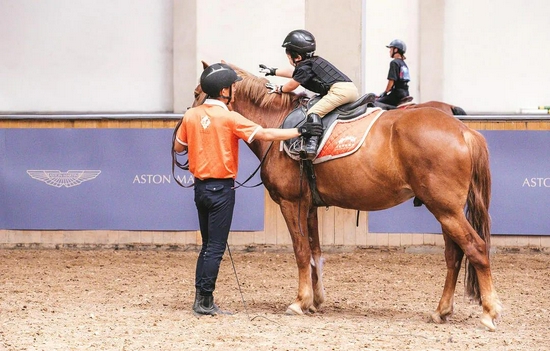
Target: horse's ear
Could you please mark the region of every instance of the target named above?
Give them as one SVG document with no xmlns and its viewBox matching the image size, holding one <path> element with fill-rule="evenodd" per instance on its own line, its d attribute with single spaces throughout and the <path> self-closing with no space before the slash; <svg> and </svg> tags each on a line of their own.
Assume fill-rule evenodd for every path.
<svg viewBox="0 0 550 351">
<path fill-rule="evenodd" d="M 221 63 L 226 64 L 227 64 L 225 60 L 221 60 Z"/>
<path fill-rule="evenodd" d="M 204 61 L 201 60 L 202 66 L 203 64 L 203 69 L 205 69 L 210 65 Z"/>
</svg>

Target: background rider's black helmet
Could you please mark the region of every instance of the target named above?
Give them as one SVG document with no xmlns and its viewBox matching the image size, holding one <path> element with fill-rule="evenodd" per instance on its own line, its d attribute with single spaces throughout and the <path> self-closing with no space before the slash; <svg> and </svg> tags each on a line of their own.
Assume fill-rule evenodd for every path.
<svg viewBox="0 0 550 351">
<path fill-rule="evenodd" d="M 388 48 L 392 48 L 391 47 L 397 48 L 399 53 L 403 55 L 406 51 L 406 45 L 402 40 L 396 39 L 392 41 L 391 41 L 389 45 L 385 46 Z"/>
<path fill-rule="evenodd" d="M 235 82 L 242 80 L 237 74 L 229 65 L 222 63 L 217 63 L 209 66 L 205 69 L 201 75 L 200 80 L 200 85 L 202 90 L 209 96 L 213 98 L 216 98 L 220 96 L 220 91 L 224 88 L 229 87 Z"/>
<path fill-rule="evenodd" d="M 304 30 L 292 30 L 286 37 L 282 45 L 287 51 L 296 53 L 300 54 L 304 58 L 311 57 L 316 49 L 316 44 L 314 36 L 308 31 Z"/>
</svg>

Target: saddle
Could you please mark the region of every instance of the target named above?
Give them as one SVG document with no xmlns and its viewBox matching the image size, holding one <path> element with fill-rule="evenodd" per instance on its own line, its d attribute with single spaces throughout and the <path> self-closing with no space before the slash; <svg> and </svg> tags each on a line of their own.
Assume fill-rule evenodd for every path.
<svg viewBox="0 0 550 351">
<path fill-rule="evenodd" d="M 374 102 L 375 96 L 374 94 L 365 94 L 354 102 L 342 105 L 338 107 L 323 117 L 321 120 L 325 131 L 337 120 L 349 120 L 365 114 L 372 103 Z M 298 107 L 291 111 L 285 119 L 281 127 L 284 128 L 292 128 L 299 127 L 305 123 L 307 112 L 311 107 L 321 99 L 321 97 L 317 95 L 312 98 L 303 97 Z M 302 147 L 303 138 L 298 137 L 284 141 L 285 148 L 292 156 L 299 157 L 299 152 Z M 319 138 L 322 139 L 323 135 Z"/>
<path fill-rule="evenodd" d="M 400 100 L 397 106 L 395 106 L 383 103 L 376 101 L 372 102 L 371 107 L 378 107 L 384 110 L 389 110 L 405 108 L 410 105 L 415 104 L 412 102 L 413 98 L 412 96 L 406 96 Z"/>
</svg>

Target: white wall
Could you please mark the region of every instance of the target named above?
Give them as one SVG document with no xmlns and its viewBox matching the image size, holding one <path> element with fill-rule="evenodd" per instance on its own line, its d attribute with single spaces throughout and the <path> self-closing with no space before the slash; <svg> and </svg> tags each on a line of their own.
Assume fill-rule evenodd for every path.
<svg viewBox="0 0 550 351">
<path fill-rule="evenodd" d="M 229 3 L 222 0 L 175 0 L 175 32 L 174 51 L 176 55 L 174 65 L 174 112 L 182 112 L 192 104 L 192 93 L 198 82 L 203 69 L 201 61 L 211 64 L 223 60 L 255 74 L 260 74 L 258 65 L 262 63 L 268 66 L 281 68 L 289 66 L 284 50 L 281 46 L 285 37 L 291 30 L 304 27 L 305 9 L 304 0 L 278 0 L 268 1 L 242 0 Z M 277 77 L 268 77 L 271 82 L 282 84 L 286 79 Z"/>
<path fill-rule="evenodd" d="M 546 0 L 521 0 L 489 1 L 471 0 L 451 1 L 447 0 L 445 8 L 444 35 L 444 97 L 463 107 L 468 111 L 489 112 L 515 112 L 524 107 L 535 107 L 539 105 L 550 105 L 550 44 L 550 2 Z"/>
<path fill-rule="evenodd" d="M 0 0 L 0 113 L 19 112 L 146 112 L 183 111 L 189 104 L 201 70 L 200 60 L 215 62 L 224 59 L 256 74 L 259 62 L 276 67 L 289 67 L 281 42 L 291 29 L 308 27 L 318 36 L 319 54 L 334 62 L 345 72 L 357 79 L 364 92 L 379 92 L 385 87 L 390 58 L 386 44 L 398 37 L 408 43 L 407 62 L 411 72 L 411 93 L 416 101 L 441 100 L 461 106 L 468 112 L 514 112 L 523 107 L 550 105 L 550 68 L 549 64 L 550 2 L 543 0 L 508 0 L 499 2 L 486 0 L 349 0 L 337 2 L 314 0 L 279 0 L 267 1 L 245 0 L 230 2 L 223 0 Z M 363 7 L 364 24 L 357 23 L 359 4 Z M 269 78 L 275 82 L 283 82 L 282 78 Z M 359 39 L 357 33 L 365 35 L 363 42 Z"/>
<path fill-rule="evenodd" d="M 387 76 L 391 59 L 387 46 L 393 39 L 401 39 L 407 44 L 406 61 L 410 71 L 411 79 L 409 90 L 411 95 L 417 100 L 419 99 L 418 87 L 419 83 L 419 37 L 418 33 L 419 21 L 419 0 L 404 0 L 378 1 L 364 0 L 364 50 L 363 54 L 364 66 L 364 80 L 363 89 L 365 93 L 372 92 L 379 94 L 387 87 Z"/>
<path fill-rule="evenodd" d="M 0 0 L 0 112 L 70 112 L 172 111 L 172 0 Z"/>
<path fill-rule="evenodd" d="M 362 20 L 362 2 L 357 0 L 339 0 L 337 3 L 333 0 L 308 0 L 306 3 L 306 29 L 310 30 L 316 37 L 317 47 L 316 54 L 328 60 L 351 79 L 355 83 L 360 91 L 362 88 L 362 49 L 363 45 L 361 36 L 362 32 L 361 22 Z"/>
<path fill-rule="evenodd" d="M 274 67 L 288 67 L 289 63 L 284 50 L 281 46 L 286 35 L 292 30 L 304 27 L 305 9 L 304 0 L 279 0 L 267 1 L 243 0 L 230 2 L 215 0 L 197 1 L 198 11 L 197 16 L 202 20 L 197 24 L 198 52 L 200 59 L 211 63 L 218 62 L 222 59 L 258 75 L 258 65 L 262 63 Z M 270 77 L 274 81 L 281 81 L 277 78 Z M 198 69 L 202 71 L 202 66 Z"/>
</svg>

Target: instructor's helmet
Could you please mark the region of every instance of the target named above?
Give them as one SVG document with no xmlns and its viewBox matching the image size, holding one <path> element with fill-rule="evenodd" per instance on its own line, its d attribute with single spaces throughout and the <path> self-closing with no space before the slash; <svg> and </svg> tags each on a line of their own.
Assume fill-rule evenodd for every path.
<svg viewBox="0 0 550 351">
<path fill-rule="evenodd" d="M 234 83 L 243 79 L 239 77 L 235 71 L 228 65 L 223 63 L 216 63 L 209 66 L 205 69 L 201 75 L 200 80 L 200 85 L 202 90 L 209 96 L 213 98 L 216 98 L 220 96 L 220 92 L 223 88 L 230 87 Z"/>
<path fill-rule="evenodd" d="M 406 51 L 406 45 L 402 40 L 396 39 L 392 41 L 391 41 L 389 45 L 385 46 L 388 48 L 393 48 L 391 47 L 398 49 L 398 51 L 402 56 Z"/>
<path fill-rule="evenodd" d="M 282 47 L 286 48 L 286 51 L 292 55 L 292 53 L 296 53 L 302 56 L 302 58 L 307 58 L 312 57 L 314 52 L 316 49 L 316 42 L 314 37 L 309 31 L 303 30 L 292 30 L 286 37 L 283 42 Z"/>
</svg>

